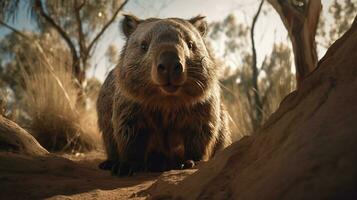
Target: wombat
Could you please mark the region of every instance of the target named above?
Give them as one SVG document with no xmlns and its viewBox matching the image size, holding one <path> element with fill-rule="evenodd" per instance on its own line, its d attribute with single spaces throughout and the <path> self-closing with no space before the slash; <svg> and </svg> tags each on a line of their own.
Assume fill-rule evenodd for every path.
<svg viewBox="0 0 357 200">
<path fill-rule="evenodd" d="M 143 20 L 131 15 L 125 15 L 121 24 L 121 28 L 126 38 L 126 42 L 121 53 L 118 64 L 110 73 L 106 79 L 100 91 L 97 103 L 98 120 L 99 126 L 102 132 L 107 155 L 107 160 L 100 164 L 101 169 L 111 169 L 112 173 L 121 176 L 127 176 L 139 171 L 147 171 L 158 172 L 172 169 L 191 168 L 195 162 L 209 159 L 218 151 L 223 149 L 231 143 L 231 136 L 228 126 L 228 115 L 221 100 L 221 91 L 218 78 L 219 67 L 206 45 L 204 38 L 207 31 L 207 24 L 201 15 L 188 20 L 177 18 L 169 18 L 165 19 L 151 18 Z"/>
</svg>

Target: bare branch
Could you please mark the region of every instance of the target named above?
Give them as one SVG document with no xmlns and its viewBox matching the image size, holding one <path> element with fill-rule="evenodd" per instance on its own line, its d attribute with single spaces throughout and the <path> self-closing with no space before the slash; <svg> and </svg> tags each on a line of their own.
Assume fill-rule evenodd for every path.
<svg viewBox="0 0 357 200">
<path fill-rule="evenodd" d="M 257 57 L 255 44 L 254 35 L 254 31 L 256 23 L 261 12 L 262 7 L 265 0 L 261 0 L 257 11 L 253 18 L 250 35 L 251 39 L 252 47 L 252 82 L 254 93 L 255 112 L 256 117 L 253 121 L 253 128 L 255 129 L 260 126 L 260 124 L 262 120 L 262 114 L 263 106 L 259 92 L 258 80 L 259 72 L 257 66 Z"/>
<path fill-rule="evenodd" d="M 82 61 L 84 61 L 87 54 L 86 43 L 83 31 L 83 27 L 82 22 L 80 15 L 80 12 L 84 5 L 85 5 L 86 1 L 83 1 L 82 4 L 78 5 L 78 1 L 75 1 L 74 5 L 74 9 L 76 21 L 78 28 L 78 36 L 79 42 L 78 40 L 80 51 L 80 56 L 82 59 Z"/>
<path fill-rule="evenodd" d="M 130 0 L 125 0 L 119 7 L 115 12 L 112 17 L 103 27 L 99 32 L 94 38 L 88 47 L 88 52 L 90 52 L 93 46 L 103 34 L 106 30 L 114 21 L 119 13 L 129 1 Z"/>
<path fill-rule="evenodd" d="M 32 38 L 30 38 L 18 30 L 8 24 L 1 20 L 0 19 L 0 24 L 12 31 L 16 34 L 17 34 L 22 37 L 29 40 Z"/>
<path fill-rule="evenodd" d="M 44 10 L 44 8 L 41 0 L 36 0 L 36 8 L 38 8 L 41 16 L 58 32 L 65 41 L 68 46 L 70 49 L 72 56 L 73 67 L 74 73 L 75 75 L 79 73 L 80 72 L 78 60 L 79 58 L 77 54 L 75 46 L 71 40 L 68 34 L 53 20 Z"/>
</svg>

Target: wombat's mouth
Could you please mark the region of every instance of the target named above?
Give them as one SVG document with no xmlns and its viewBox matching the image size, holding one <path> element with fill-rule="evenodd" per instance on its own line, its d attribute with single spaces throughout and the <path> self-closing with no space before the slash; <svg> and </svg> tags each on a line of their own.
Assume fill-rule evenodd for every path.
<svg viewBox="0 0 357 200">
<path fill-rule="evenodd" d="M 174 85 L 169 83 L 165 85 L 161 85 L 159 86 L 161 90 L 162 91 L 166 94 L 171 95 L 173 95 L 177 93 L 181 87 L 181 85 Z"/>
</svg>

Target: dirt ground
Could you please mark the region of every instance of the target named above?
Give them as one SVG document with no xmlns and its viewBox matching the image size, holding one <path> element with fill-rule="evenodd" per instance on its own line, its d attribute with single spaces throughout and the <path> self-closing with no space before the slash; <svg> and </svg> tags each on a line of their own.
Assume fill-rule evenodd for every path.
<svg viewBox="0 0 357 200">
<path fill-rule="evenodd" d="M 0 199 L 145 199 L 148 195 L 146 191 L 158 178 L 162 174 L 147 173 L 137 174 L 132 177 L 122 178 L 111 176 L 110 172 L 98 169 L 97 165 L 104 159 L 104 152 L 94 152 L 86 154 L 68 155 L 51 154 L 44 157 L 31 157 L 10 153 L 1 152 L 0 157 Z M 179 181 L 187 175 L 192 173 L 196 170 L 179 171 L 166 172 L 164 176 L 174 176 L 171 181 Z"/>
</svg>

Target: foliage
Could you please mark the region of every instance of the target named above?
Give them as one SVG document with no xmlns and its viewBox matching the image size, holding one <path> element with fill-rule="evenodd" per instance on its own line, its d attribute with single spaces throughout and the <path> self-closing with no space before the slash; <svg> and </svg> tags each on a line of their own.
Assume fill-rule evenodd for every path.
<svg viewBox="0 0 357 200">
<path fill-rule="evenodd" d="M 292 52 L 290 48 L 284 44 L 275 44 L 270 55 L 266 56 L 263 63 L 259 68 L 257 77 L 252 71 L 253 62 L 254 58 L 249 50 L 251 44 L 249 41 L 249 31 L 251 27 L 242 23 L 238 22 L 234 15 L 230 14 L 223 21 L 211 23 L 211 28 L 210 37 L 212 46 L 219 52 L 224 52 L 224 59 L 226 64 L 236 71 L 226 70 L 222 83 L 224 94 L 224 98 L 228 107 L 234 123 L 233 128 L 236 133 L 238 138 L 249 133 L 258 128 L 254 123 L 257 117 L 254 113 L 258 108 L 254 100 L 254 95 L 258 94 L 262 102 L 263 118 L 261 122 L 262 124 L 271 113 L 275 111 L 279 103 L 287 94 L 296 88 L 295 77 L 291 69 Z M 328 47 L 348 29 L 357 13 L 357 2 L 349 0 L 343 2 L 334 0 L 328 9 L 328 16 L 320 16 L 320 21 L 317 33 L 317 43 L 324 48 Z M 258 78 L 258 92 L 254 89 L 251 79 Z M 330 17 L 334 20 L 325 20 Z"/>
<path fill-rule="evenodd" d="M 93 54 L 100 39 L 111 24 L 115 22 L 118 15 L 128 1 L 116 0 L 109 2 L 94 0 L 65 1 L 59 0 L 47 1 L 35 0 L 23 1 L 19 0 L 9 1 L 5 0 L 0 2 L 0 25 L 13 31 L 0 40 L 0 67 L 1 90 L 8 94 L 2 98 L 11 107 L 10 116 L 23 126 L 31 129 L 31 133 L 37 137 L 42 144 L 50 150 L 83 150 L 95 148 L 96 144 L 93 140 L 96 131 L 96 123 L 95 102 L 101 83 L 94 77 L 87 79 L 86 71 L 90 66 L 90 59 Z M 37 29 L 36 31 L 20 31 L 8 24 L 17 17 L 21 10 L 28 12 Z M 113 59 L 115 52 L 112 51 L 109 59 Z"/>
<path fill-rule="evenodd" d="M 327 48 L 332 45 L 332 43 L 342 36 L 349 28 L 353 20 L 357 14 L 357 1 L 350 0 L 342 1 L 333 0 L 332 4 L 328 8 L 328 16 L 321 15 L 320 17 L 318 29 L 316 38 L 319 45 L 326 49 Z M 331 17 L 334 20 L 326 20 Z"/>
<path fill-rule="evenodd" d="M 94 106 L 84 109 L 75 106 L 78 97 L 73 78 L 70 62 L 70 55 L 62 43 L 58 43 L 58 35 L 51 32 L 42 33 L 24 32 L 22 36 L 13 32 L 5 37 L 0 43 L 0 58 L 6 60 L 1 68 L 0 75 L 2 82 L 1 86 L 3 91 L 13 91 L 14 97 L 7 97 L 17 107 L 13 107 L 10 114 L 12 118 L 30 131 L 46 149 L 54 151 L 63 150 L 69 151 L 73 150 L 82 151 L 92 149 L 97 147 L 95 140 L 98 135 L 96 128 L 96 119 Z M 98 82 L 92 78 L 86 90 L 90 91 L 89 101 L 93 102 L 96 97 L 96 93 L 99 89 Z M 44 51 L 42 47 L 51 46 Z"/>
<path fill-rule="evenodd" d="M 71 65 L 74 81 L 79 90 L 79 100 L 83 99 L 83 86 L 86 80 L 86 71 L 90 66 L 89 60 L 92 56 L 98 42 L 110 25 L 114 23 L 116 18 L 127 2 L 129 0 L 113 0 L 109 3 L 105 1 L 93 0 L 64 1 L 60 0 L 45 1 L 37 0 L 31 0 L 26 2 L 18 0 L 11 1 L 7 0 L 1 1 L 0 15 L 1 25 L 9 26 L 6 22 L 17 16 L 18 10 L 24 7 L 30 11 L 31 15 L 38 27 L 40 32 L 45 33 L 49 31 L 54 31 L 64 43 L 67 47 L 71 56 Z"/>
<path fill-rule="evenodd" d="M 221 81 L 223 89 L 223 96 L 234 123 L 232 127 L 237 138 L 249 134 L 256 129 L 253 122 L 257 116 L 255 115 L 257 107 L 253 99 L 256 92 L 253 88 L 252 81 L 252 54 L 249 50 L 249 27 L 237 21 L 234 15 L 230 14 L 221 22 L 215 22 L 211 24 L 212 30 L 209 35 L 211 39 L 212 46 L 219 47 L 224 46 L 224 55 L 226 63 L 236 70 L 228 72 Z M 291 51 L 289 47 L 281 43 L 274 45 L 273 49 L 270 55 L 266 56 L 264 61 L 259 69 L 258 79 L 259 95 L 262 101 L 262 108 L 263 118 L 261 123 L 265 121 L 270 114 L 275 111 L 280 101 L 290 92 L 295 88 L 295 79 L 294 75 L 291 71 Z M 225 43 L 221 46 L 219 43 Z"/>
</svg>

